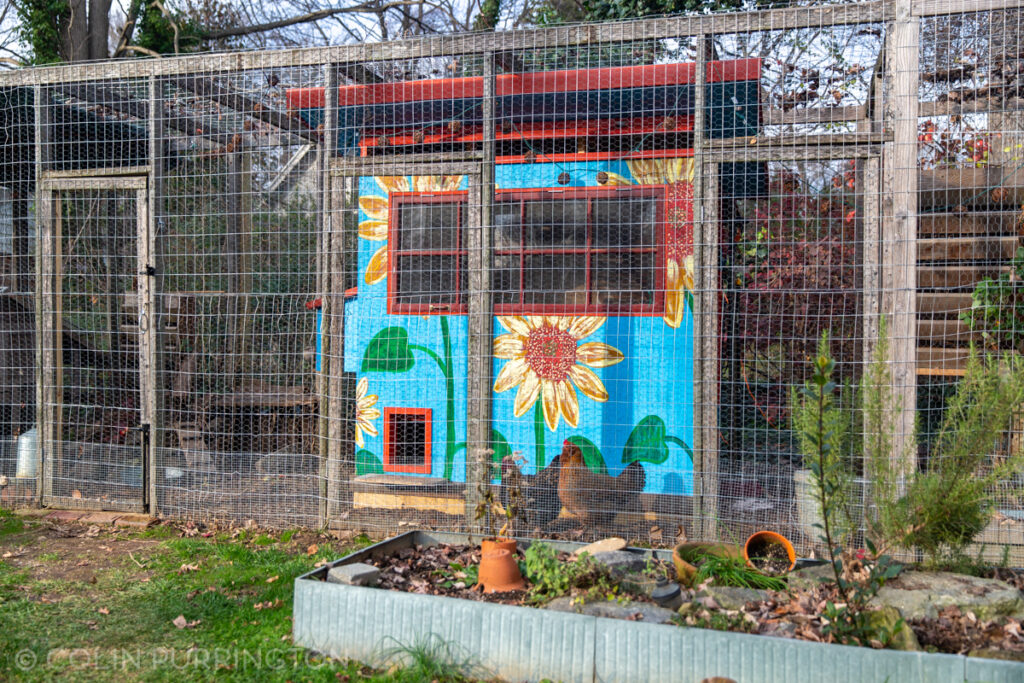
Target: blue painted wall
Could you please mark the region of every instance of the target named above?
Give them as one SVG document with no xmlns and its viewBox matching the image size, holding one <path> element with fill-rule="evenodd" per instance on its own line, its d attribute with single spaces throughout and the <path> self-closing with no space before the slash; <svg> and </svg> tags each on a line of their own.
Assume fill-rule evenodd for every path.
<svg viewBox="0 0 1024 683">
<path fill-rule="evenodd" d="M 579 423 L 573 428 L 562 419 L 554 431 L 543 425 L 538 431 L 533 408 L 517 419 L 512 413 L 516 389 L 493 394 L 493 426 L 527 461 L 526 474 L 535 471 L 541 444 L 544 464 L 559 454 L 564 439 L 581 435 L 598 446 L 610 475 L 618 474 L 625 466 L 623 455 L 634 429 L 643 421 L 644 426 L 633 438 L 633 445 L 645 444 L 629 452 L 640 456 L 646 472 L 646 493 L 692 494 L 693 466 L 685 444 L 693 444 L 693 355 L 694 339 L 692 310 L 687 306 L 681 325 L 673 328 L 660 317 L 609 316 L 603 326 L 579 342 L 604 342 L 623 354 L 623 361 L 605 368 L 592 368 L 610 396 L 607 402 L 599 403 L 578 391 Z M 387 242 L 360 237 L 358 296 L 346 303 L 345 332 L 345 370 L 367 380 L 367 394 L 377 396 L 376 409 L 387 407 L 428 408 L 432 410 L 432 477 L 443 477 L 447 458 L 453 481 L 464 481 L 466 420 L 467 320 L 464 315 L 447 315 L 452 358 L 454 444 L 448 436 L 447 398 L 441 316 L 387 315 L 387 278 L 368 285 L 366 274 L 372 258 Z M 555 180 L 561 173 L 569 173 L 571 187 L 597 186 L 600 171 L 618 175 L 627 182 L 634 178 L 626 161 L 590 161 L 571 163 L 500 164 L 495 171 L 498 189 L 565 187 Z M 364 356 L 375 335 L 388 328 L 406 328 L 412 361 L 395 364 L 399 372 L 364 369 Z M 363 471 L 371 471 L 383 458 L 383 418 L 369 420 L 379 433 L 375 437 L 364 432 Z M 376 178 L 360 178 L 360 197 L 386 196 L 381 184 Z M 367 204 L 360 212 L 360 222 L 380 220 L 379 209 Z M 507 361 L 495 358 L 492 372 L 496 378 Z M 495 319 L 493 328 L 496 337 L 508 331 Z M 535 438 L 542 431 L 542 444 Z"/>
</svg>

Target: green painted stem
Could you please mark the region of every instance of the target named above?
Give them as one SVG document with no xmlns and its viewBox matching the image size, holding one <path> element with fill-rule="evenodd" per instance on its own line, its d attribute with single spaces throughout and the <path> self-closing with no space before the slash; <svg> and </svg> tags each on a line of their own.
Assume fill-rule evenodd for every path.
<svg viewBox="0 0 1024 683">
<path fill-rule="evenodd" d="M 443 476 L 445 480 L 451 480 L 453 474 L 456 440 L 455 417 L 455 387 L 451 340 L 448 320 L 447 316 L 441 316 L 440 320 L 443 344 L 444 358 L 444 371 L 446 382 L 446 452 Z"/>
<path fill-rule="evenodd" d="M 455 441 L 456 437 L 455 428 L 455 409 L 453 364 L 449 325 L 446 316 L 440 316 L 444 358 L 428 347 L 415 344 L 409 344 L 409 349 L 423 352 L 437 363 L 445 379 L 446 385 L 446 441 L 445 462 L 443 474 L 444 478 L 450 480 L 454 470 L 454 457 L 457 450 Z"/>
<path fill-rule="evenodd" d="M 666 443 L 673 443 L 683 449 L 687 454 L 691 460 L 692 465 L 694 460 L 694 455 L 689 445 L 681 439 L 667 434 L 664 438 Z"/>
<path fill-rule="evenodd" d="M 536 471 L 539 472 L 546 466 L 545 451 L 545 434 L 544 429 L 545 425 L 543 415 L 542 400 L 539 396 L 535 404 L 534 429 L 535 439 Z"/>
</svg>

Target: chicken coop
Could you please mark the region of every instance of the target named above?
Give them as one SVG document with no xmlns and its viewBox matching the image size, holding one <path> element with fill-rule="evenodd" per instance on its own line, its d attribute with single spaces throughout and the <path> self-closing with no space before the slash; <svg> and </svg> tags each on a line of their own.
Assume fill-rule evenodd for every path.
<svg viewBox="0 0 1024 683">
<path fill-rule="evenodd" d="M 833 358 L 846 457 L 864 510 L 872 507 L 872 474 L 863 453 L 871 434 L 884 430 L 903 471 L 927 471 L 944 457 L 939 433 L 971 353 L 1020 354 L 1013 284 L 1024 276 L 1024 57 L 1020 52 L 1024 7 L 1018 0 L 873 0 L 416 38 L 384 43 L 180 56 L 31 68 L 0 73 L 0 254 L 3 258 L 0 442 L 3 503 L 147 512 L 173 518 L 283 526 L 480 529 L 510 509 L 515 534 L 580 537 L 619 535 L 657 546 L 690 539 L 738 538 L 761 527 L 780 531 L 810 551 L 815 513 L 800 422 L 800 394 L 822 349 Z M 1024 550 L 1024 480 L 1015 474 L 999 482 L 991 524 L 980 537 L 997 556 L 1003 546 Z M 894 406 L 884 427 L 866 423 L 855 392 L 869 374 L 881 340 Z M 990 462 L 1016 458 L 1022 425 L 1016 416 L 992 435 Z"/>
</svg>

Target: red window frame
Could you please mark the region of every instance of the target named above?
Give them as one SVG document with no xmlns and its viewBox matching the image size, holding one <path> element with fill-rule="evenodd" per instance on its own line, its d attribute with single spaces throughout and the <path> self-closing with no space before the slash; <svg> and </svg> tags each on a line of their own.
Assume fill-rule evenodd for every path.
<svg viewBox="0 0 1024 683">
<path fill-rule="evenodd" d="M 508 189 L 495 192 L 498 203 L 520 202 L 521 227 L 524 222 L 525 202 L 549 199 L 556 197 L 568 200 L 587 199 L 587 234 L 585 247 L 526 248 L 522 226 L 519 248 L 494 249 L 494 255 L 518 255 L 520 259 L 519 302 L 511 304 L 496 304 L 493 312 L 498 315 L 537 315 L 554 314 L 644 316 L 660 316 L 664 314 L 665 296 L 666 241 L 665 232 L 667 189 L 666 185 L 631 185 L 633 186 Z M 463 247 L 463 232 L 467 191 L 425 193 L 406 192 L 389 194 L 388 246 L 398 245 L 399 217 L 401 204 L 457 203 L 459 220 L 456 229 L 456 248 L 452 250 L 404 250 L 399 253 L 407 255 L 447 255 L 453 257 L 455 272 L 455 302 L 451 304 L 409 304 L 396 302 L 398 251 L 390 252 L 388 262 L 388 314 L 466 314 L 467 306 L 463 298 L 459 257 L 468 254 Z M 611 307 L 590 304 L 592 256 L 602 254 L 655 253 L 654 302 L 647 304 Z M 657 198 L 655 244 L 637 247 L 593 247 L 592 199 L 624 195 Z M 525 257 L 537 254 L 586 254 L 587 304 L 523 304 L 524 292 Z"/>
<path fill-rule="evenodd" d="M 383 428 L 384 442 L 383 469 L 387 472 L 425 474 L 431 474 L 432 418 L 432 409 L 419 408 L 383 407 Z M 413 415 L 422 417 L 425 428 L 424 433 L 424 461 L 422 465 L 401 465 L 392 463 L 395 457 L 392 430 L 394 417 L 399 415 L 407 416 Z"/>
<path fill-rule="evenodd" d="M 389 256 L 388 260 L 387 309 L 389 314 L 412 314 L 423 315 L 461 313 L 467 313 L 467 304 L 462 300 L 460 256 L 466 256 L 468 252 L 464 247 L 462 237 L 467 191 L 424 192 L 394 192 L 389 194 L 388 244 Z M 450 256 L 454 259 L 455 279 L 455 294 L 453 303 L 398 303 L 397 298 L 397 287 L 399 254 L 410 256 Z M 400 225 L 399 224 L 400 209 L 403 204 L 423 205 L 432 203 L 456 203 L 458 220 L 454 250 L 398 250 Z"/>
</svg>

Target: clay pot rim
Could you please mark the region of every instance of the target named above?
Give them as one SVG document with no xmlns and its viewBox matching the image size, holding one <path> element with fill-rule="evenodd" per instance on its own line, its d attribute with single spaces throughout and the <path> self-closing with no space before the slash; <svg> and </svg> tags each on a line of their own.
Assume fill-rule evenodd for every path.
<svg viewBox="0 0 1024 683">
<path fill-rule="evenodd" d="M 750 562 L 749 551 L 749 547 L 753 541 L 762 541 L 783 546 L 786 551 L 789 562 L 789 566 L 781 575 L 787 574 L 795 568 L 796 562 L 796 554 L 795 549 L 791 542 L 784 536 L 776 532 L 766 530 L 762 530 L 754 533 L 747 539 L 742 548 L 742 556 L 747 565 L 754 569 L 758 569 Z"/>
</svg>

